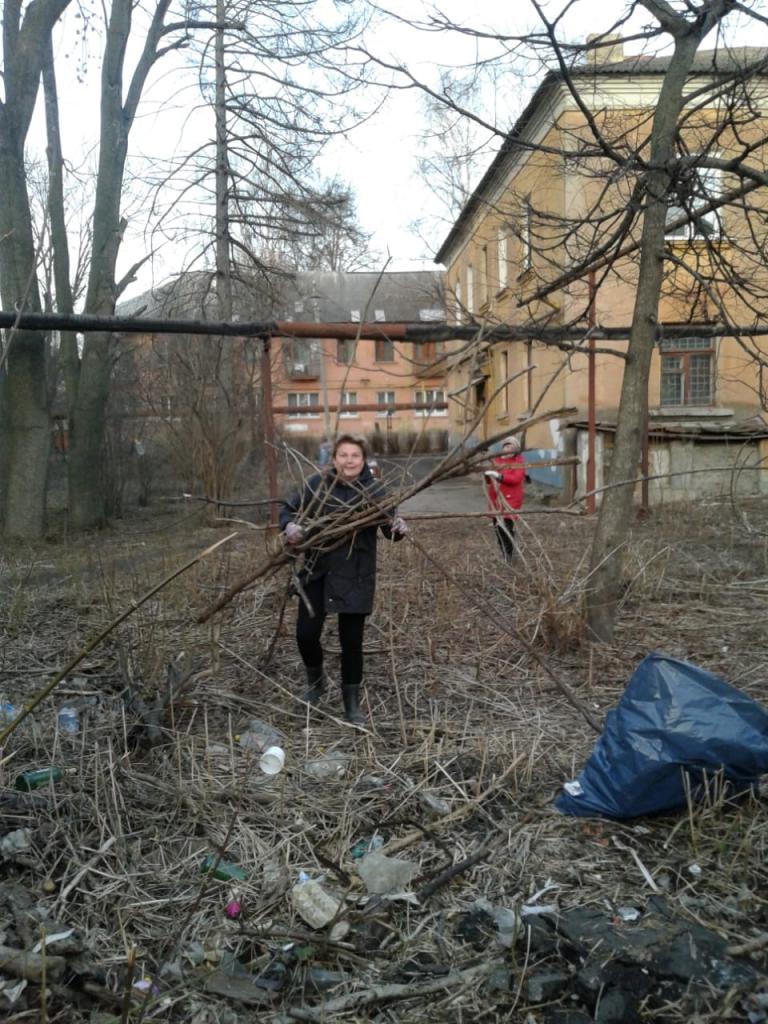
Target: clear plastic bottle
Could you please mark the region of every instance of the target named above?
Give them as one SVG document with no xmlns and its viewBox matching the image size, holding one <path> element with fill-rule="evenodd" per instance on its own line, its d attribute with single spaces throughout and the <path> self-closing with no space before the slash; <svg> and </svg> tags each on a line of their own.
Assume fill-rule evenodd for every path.
<svg viewBox="0 0 768 1024">
<path fill-rule="evenodd" d="M 0 727 L 11 724 L 17 715 L 17 710 L 11 701 L 4 694 L 0 698 Z"/>
<path fill-rule="evenodd" d="M 273 746 L 281 746 L 281 735 L 269 724 L 256 719 L 252 719 L 245 730 L 238 737 L 239 745 L 245 749 L 254 750 L 260 753 Z"/>
<path fill-rule="evenodd" d="M 58 726 L 61 733 L 73 735 L 79 733 L 79 713 L 76 707 L 72 705 L 65 705 L 58 709 L 57 716 Z"/>
</svg>

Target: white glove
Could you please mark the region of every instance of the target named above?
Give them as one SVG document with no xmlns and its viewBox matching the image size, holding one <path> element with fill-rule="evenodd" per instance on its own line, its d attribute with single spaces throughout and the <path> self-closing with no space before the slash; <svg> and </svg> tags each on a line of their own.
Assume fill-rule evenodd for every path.
<svg viewBox="0 0 768 1024">
<path fill-rule="evenodd" d="M 401 516 L 398 515 L 393 518 L 391 526 L 391 531 L 393 535 L 403 537 L 409 532 L 409 528 L 406 522 Z"/>
<path fill-rule="evenodd" d="M 300 526 L 292 522 L 287 524 L 283 532 L 284 537 L 287 544 L 291 545 L 299 543 L 303 537 L 303 531 Z"/>
<path fill-rule="evenodd" d="M 484 472 L 484 476 L 489 479 L 496 480 L 501 480 L 501 474 L 494 470 L 489 470 Z"/>
</svg>

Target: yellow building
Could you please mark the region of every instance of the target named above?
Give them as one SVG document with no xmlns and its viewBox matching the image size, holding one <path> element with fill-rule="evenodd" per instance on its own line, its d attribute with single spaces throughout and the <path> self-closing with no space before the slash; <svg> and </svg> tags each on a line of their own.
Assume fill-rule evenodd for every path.
<svg viewBox="0 0 768 1024">
<path fill-rule="evenodd" d="M 585 339 L 589 327 L 629 327 L 633 314 L 643 202 L 641 183 L 647 163 L 651 122 L 670 57 L 625 57 L 618 41 L 595 62 L 546 75 L 435 256 L 446 268 L 448 302 L 456 322 L 477 324 L 477 341 L 451 344 L 452 362 L 447 382 L 451 442 L 484 440 L 514 427 L 533 413 L 569 408 L 571 414 L 532 426 L 525 439 L 525 449 L 536 456 L 585 455 L 588 408 L 588 356 L 541 344 L 536 329 L 562 327 Z M 768 342 L 759 336 L 713 337 L 715 324 L 764 327 L 768 308 L 766 188 L 755 188 L 746 199 L 723 200 L 744 179 L 734 171 L 739 161 L 763 173 L 768 169 L 768 74 L 764 69 L 768 50 L 748 47 L 733 51 L 699 51 L 686 89 L 690 99 L 679 119 L 679 143 L 668 207 L 663 295 L 659 312 L 659 342 L 653 354 L 648 393 L 651 474 L 672 475 L 655 486 L 655 498 L 719 491 L 730 484 L 729 473 L 691 474 L 691 469 L 732 465 L 746 441 L 753 463 L 768 455 L 768 427 L 763 415 L 768 405 Z M 626 342 L 599 340 L 595 363 L 595 405 L 597 425 L 597 486 L 610 451 L 622 382 L 623 361 L 604 350 L 626 351 Z M 482 332 L 497 322 L 531 327 L 528 341 L 487 344 Z M 768 492 L 768 473 L 750 472 L 739 475 L 739 488 L 749 493 Z M 577 485 L 582 493 L 586 484 L 582 470 Z M 480 415 L 473 439 L 467 432 Z M 550 482 L 564 482 L 555 469 Z"/>
</svg>

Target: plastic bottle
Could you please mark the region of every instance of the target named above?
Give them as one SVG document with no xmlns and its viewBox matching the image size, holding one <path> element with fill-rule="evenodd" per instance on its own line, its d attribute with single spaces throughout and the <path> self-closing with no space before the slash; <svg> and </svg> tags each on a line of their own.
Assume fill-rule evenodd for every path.
<svg viewBox="0 0 768 1024">
<path fill-rule="evenodd" d="M 245 871 L 238 866 L 225 861 L 217 858 L 216 856 L 211 854 L 206 856 L 202 861 L 200 869 L 202 873 L 212 873 L 214 878 L 223 881 L 245 881 L 247 877 Z"/>
<path fill-rule="evenodd" d="M 57 711 L 57 719 L 60 732 L 72 735 L 79 732 L 79 714 L 77 708 L 71 705 L 64 705 Z"/>
<path fill-rule="evenodd" d="M 16 709 L 11 701 L 3 694 L 0 698 L 0 727 L 11 724 L 16 716 Z"/>
<path fill-rule="evenodd" d="M 46 785 L 58 782 L 62 777 L 62 770 L 54 765 L 49 767 L 30 770 L 22 773 L 15 779 L 15 788 L 19 790 L 30 791 Z"/>
<path fill-rule="evenodd" d="M 245 749 L 255 750 L 261 753 L 271 746 L 281 746 L 279 733 L 269 724 L 253 718 L 249 723 L 247 727 L 238 737 L 239 745 Z"/>
</svg>

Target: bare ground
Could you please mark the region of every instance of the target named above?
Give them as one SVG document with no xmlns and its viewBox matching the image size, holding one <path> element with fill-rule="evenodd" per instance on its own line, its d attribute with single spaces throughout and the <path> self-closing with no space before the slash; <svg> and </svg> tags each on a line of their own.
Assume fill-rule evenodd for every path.
<svg viewBox="0 0 768 1024">
<path fill-rule="evenodd" d="M 27 845 L 0 859 L 0 1010 L 8 1021 L 266 1021 L 311 1020 L 576 1022 L 592 1020 L 725 1021 L 760 1020 L 761 983 L 696 986 L 661 998 L 643 994 L 624 1017 L 606 1016 L 599 998 L 565 981 L 543 991 L 530 984 L 548 970 L 574 976 L 579 962 L 537 942 L 519 912 L 528 903 L 552 905 L 561 914 L 587 907 L 620 922 L 622 907 L 650 915 L 654 896 L 679 920 L 709 929 L 732 947 L 749 947 L 736 959 L 765 974 L 768 925 L 768 819 L 761 795 L 732 806 L 716 787 L 704 803 L 667 816 L 624 823 L 563 817 L 550 802 L 588 757 L 596 734 L 516 636 L 516 630 L 598 720 L 617 702 L 636 663 L 652 649 L 696 662 L 764 703 L 767 699 L 768 513 L 764 505 L 723 503 L 662 510 L 632 532 L 629 580 L 616 644 L 593 647 L 582 640 L 581 615 L 591 523 L 540 508 L 521 524 L 522 555 L 511 570 L 498 561 L 489 524 L 473 519 L 413 521 L 414 544 L 382 545 L 377 607 L 367 630 L 366 699 L 371 729 L 359 735 L 342 722 L 336 684 L 319 710 L 309 713 L 297 697 L 303 683 L 292 637 L 295 603 L 284 605 L 285 571 L 250 588 L 206 626 L 195 619 L 238 575 L 266 558 L 266 533 L 247 530 L 165 588 L 110 633 L 7 740 L 1 770 L 2 836 L 27 828 Z M 28 703 L 57 669 L 165 575 L 223 535 L 192 517 L 165 513 L 87 539 L 7 550 L 0 557 L 0 688 L 14 704 Z M 358 875 L 360 844 L 372 838 L 417 867 L 406 897 L 370 898 Z M 280 730 L 286 754 L 285 770 L 269 780 L 235 739 L 255 716 Z M 335 923 L 314 931 L 295 913 L 290 892 L 303 871 L 343 902 Z M 64 769 L 62 781 L 27 794 L 13 788 L 19 773 L 51 763 Z M 241 867 L 244 880 L 218 881 L 199 869 L 207 853 Z M 57 733 L 55 708 L 79 701 L 82 729 L 73 738 Z M 344 755 L 339 772 L 317 779 L 317 761 L 329 752 Z M 503 941 L 492 919 L 500 907 L 512 912 L 514 934 Z M 72 935 L 47 945 L 40 980 L 40 932 Z M 335 636 L 327 634 L 331 678 L 336 680 Z M 229 919 L 224 908 L 236 898 L 240 915 Z"/>
</svg>

